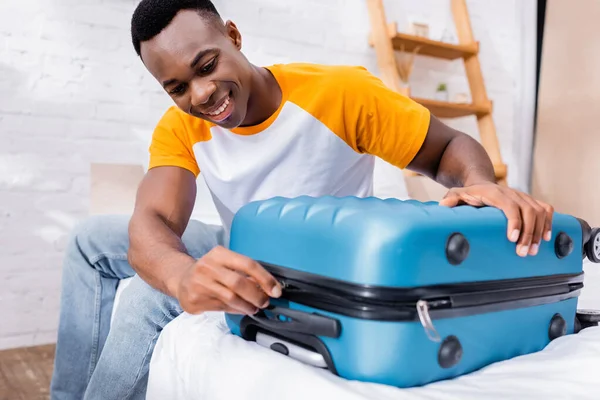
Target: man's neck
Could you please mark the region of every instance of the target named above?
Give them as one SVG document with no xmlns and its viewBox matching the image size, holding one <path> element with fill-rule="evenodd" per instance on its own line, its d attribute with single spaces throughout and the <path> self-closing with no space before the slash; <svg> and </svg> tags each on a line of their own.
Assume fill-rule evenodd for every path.
<svg viewBox="0 0 600 400">
<path fill-rule="evenodd" d="M 252 74 L 250 92 L 246 117 L 241 126 L 250 126 L 259 124 L 267 119 L 276 112 L 279 107 L 282 100 L 282 92 L 277 81 L 270 71 L 262 67 L 253 66 Z"/>
</svg>

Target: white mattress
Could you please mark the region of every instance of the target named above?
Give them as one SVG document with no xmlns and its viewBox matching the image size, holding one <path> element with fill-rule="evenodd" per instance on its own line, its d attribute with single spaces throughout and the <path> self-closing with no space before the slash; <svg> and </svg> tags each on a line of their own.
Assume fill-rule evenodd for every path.
<svg viewBox="0 0 600 400">
<path fill-rule="evenodd" d="M 308 366 L 230 334 L 221 313 L 208 313 L 198 316 L 183 314 L 166 327 L 158 340 L 151 362 L 147 399 L 209 399 L 213 400 L 328 399 L 362 400 L 421 399 L 517 399 L 598 399 L 600 391 L 600 328 L 589 328 L 577 334 L 557 339 L 541 352 L 494 364 L 474 373 L 452 380 L 434 383 L 421 388 L 401 389 L 380 385 L 345 380 L 320 369 Z M 600 308 L 600 265 L 586 265 L 588 286 L 584 291 L 580 300 L 580 308 Z"/>
</svg>

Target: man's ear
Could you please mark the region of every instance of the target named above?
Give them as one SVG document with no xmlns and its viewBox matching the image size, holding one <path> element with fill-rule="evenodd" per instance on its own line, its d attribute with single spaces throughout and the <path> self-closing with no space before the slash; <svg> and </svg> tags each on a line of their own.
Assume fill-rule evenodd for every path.
<svg viewBox="0 0 600 400">
<path fill-rule="evenodd" d="M 225 24 L 226 31 L 228 36 L 239 51 L 242 47 L 242 38 L 240 33 L 237 27 L 234 22 L 228 20 Z"/>
</svg>

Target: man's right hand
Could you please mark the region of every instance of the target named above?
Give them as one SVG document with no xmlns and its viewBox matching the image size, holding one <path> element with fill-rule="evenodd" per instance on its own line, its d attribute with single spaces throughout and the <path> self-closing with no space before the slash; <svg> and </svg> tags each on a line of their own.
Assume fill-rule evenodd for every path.
<svg viewBox="0 0 600 400">
<path fill-rule="evenodd" d="M 241 314 L 253 314 L 268 305 L 269 296 L 275 298 L 281 296 L 281 285 L 261 265 L 247 257 L 219 246 L 214 248 L 197 261 L 189 255 L 181 239 L 185 231 L 195 203 L 196 189 L 196 176 L 189 170 L 179 167 L 164 166 L 150 169 L 139 186 L 134 212 L 130 222 L 130 244 L 128 252 L 128 260 L 140 277 L 153 287 L 178 300 L 184 311 L 195 314 L 207 311 L 222 311 Z"/>
<path fill-rule="evenodd" d="M 245 256 L 229 250 L 221 246 L 217 246 L 195 262 L 185 268 L 182 274 L 175 278 L 174 287 L 175 294 L 183 310 L 194 315 L 207 311 L 222 311 L 239 314 L 255 314 L 259 309 L 267 307 L 269 303 L 269 296 L 275 298 L 281 296 L 281 286 L 278 281 L 257 262 Z"/>
</svg>

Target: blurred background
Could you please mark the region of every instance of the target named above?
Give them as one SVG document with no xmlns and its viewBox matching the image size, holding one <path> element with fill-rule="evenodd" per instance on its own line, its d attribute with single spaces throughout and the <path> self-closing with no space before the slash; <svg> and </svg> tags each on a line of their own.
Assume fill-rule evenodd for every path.
<svg viewBox="0 0 600 400">
<path fill-rule="evenodd" d="M 1 0 L 0 5 L 0 286 L 0 350 L 55 342 L 56 336 L 62 255 L 68 233 L 75 223 L 91 213 L 118 210 L 127 212 L 136 183 L 147 162 L 147 148 L 155 124 L 172 101 L 142 65 L 131 45 L 129 31 L 130 18 L 137 0 Z M 503 163 L 507 166 L 506 183 L 554 204 L 558 211 L 574 213 L 600 225 L 598 179 L 600 142 L 596 119 L 600 104 L 600 24 L 600 1 L 584 0 L 575 2 L 524 0 L 467 0 L 473 38 L 479 43 L 478 58 Z M 244 54 L 256 65 L 292 62 L 363 65 L 378 76 L 381 72 L 376 49 L 369 42 L 371 26 L 366 0 L 214 0 L 223 18 L 234 21 L 242 33 Z M 468 105 L 473 101 L 463 59 L 445 60 L 408 52 L 403 58 L 412 69 L 406 85 L 413 97 Z M 447 43 L 460 43 L 449 0 L 384 0 L 385 17 L 399 32 Z M 408 180 L 413 179 L 380 162 L 376 181 L 378 194 L 403 198 L 411 196 Z M 202 181 L 194 217 L 210 222 L 219 222 Z M 468 115 L 444 121 L 479 139 L 477 117 Z"/>
</svg>

